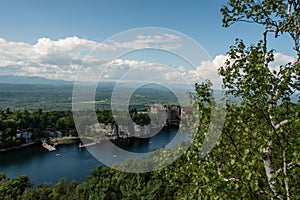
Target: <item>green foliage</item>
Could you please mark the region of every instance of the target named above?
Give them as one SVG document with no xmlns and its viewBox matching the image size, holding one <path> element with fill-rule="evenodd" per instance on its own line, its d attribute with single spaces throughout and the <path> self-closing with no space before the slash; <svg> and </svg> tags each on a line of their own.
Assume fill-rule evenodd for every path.
<svg viewBox="0 0 300 200">
<path fill-rule="evenodd" d="M 50 199 L 50 195 L 52 192 L 52 188 L 50 186 L 44 185 L 42 185 L 35 189 L 31 188 L 30 189 L 26 189 L 22 195 L 22 200 L 46 200 Z"/>
<path fill-rule="evenodd" d="M 16 199 L 21 196 L 27 187 L 30 186 L 30 180 L 27 176 L 23 175 L 20 176 L 15 179 L 9 179 L 2 175 L 1 177 L 0 186 L 0 197 L 5 200 Z"/>
<path fill-rule="evenodd" d="M 10 84 L 0 83 L 0 110 L 6 109 L 8 107 L 14 111 L 22 110 L 37 111 L 40 109 L 47 111 L 57 111 L 72 110 L 72 95 L 73 85 L 67 85 L 25 84 Z M 174 94 L 165 88 L 151 85 L 136 90 L 130 102 L 130 105 L 135 106 L 143 106 L 150 103 L 172 104 L 173 103 L 178 104 L 177 100 Z M 111 110 L 111 96 L 114 89 L 114 84 L 102 84 L 97 87 L 95 98 L 95 102 L 89 102 L 95 104 L 96 109 L 103 110 Z M 87 91 L 91 90 L 91 86 L 86 86 Z M 124 88 L 125 91 L 127 88 Z"/>
<path fill-rule="evenodd" d="M 158 177 L 153 173 L 144 173 L 140 174 L 126 173 L 107 168 L 104 169 L 100 167 L 98 169 L 94 170 L 84 183 L 78 187 L 78 192 L 80 195 L 80 199 L 129 199 L 167 199 L 172 199 L 172 190 L 170 191 L 166 181 Z"/>
<path fill-rule="evenodd" d="M 151 120 L 148 114 L 146 113 L 139 113 L 136 108 L 131 110 L 129 111 L 131 112 L 129 112 L 133 122 L 134 122 L 138 125 L 142 126 L 149 125 L 151 121 Z M 147 112 L 147 109 L 146 110 Z"/>
<path fill-rule="evenodd" d="M 31 136 L 32 141 L 37 141 L 41 138 L 48 137 L 47 131 L 46 133 L 47 128 L 53 128 L 60 131 L 65 135 L 68 135 L 75 132 L 75 127 L 71 111 L 58 111 L 44 112 L 41 110 L 34 112 L 30 112 L 26 111 L 22 112 L 18 111 L 16 112 L 8 111 L 10 112 L 0 110 L 0 132 L 2 132 L 0 135 L 0 148 L 6 148 L 20 145 L 26 143 L 26 140 L 23 139 L 17 134 L 26 131 L 33 132 L 32 138 Z"/>
<path fill-rule="evenodd" d="M 30 112 L 26 110 L 24 112 L 18 111 L 12 112 L 9 108 L 6 110 L 0 110 L 0 149 L 18 146 L 27 142 L 21 138 L 16 135 L 20 132 L 24 131 L 28 131 L 33 133 L 32 138 L 31 136 L 32 141 L 37 141 L 41 138 L 46 138 L 49 136 L 47 130 L 48 128 L 52 131 L 58 131 L 62 132 L 63 136 L 74 135 L 72 136 L 77 136 L 77 132 L 75 128 L 73 117 L 73 113 L 70 111 L 51 111 L 45 112 L 40 109 L 34 112 Z M 96 112 L 97 118 L 99 122 L 107 124 L 109 123 L 113 124 L 115 123 L 114 119 L 110 110 L 97 110 Z M 138 124 L 142 125 L 146 125 L 150 123 L 150 119 L 148 115 L 142 113 L 135 116 L 135 120 Z M 86 119 L 81 121 L 83 129 L 86 124 L 91 117 L 89 116 L 90 112 L 86 115 L 83 110 L 79 114 L 82 116 L 86 117 Z M 78 127 L 80 128 L 81 124 L 79 123 Z"/>
<path fill-rule="evenodd" d="M 222 6 L 221 12 L 223 16 L 223 26 L 228 27 L 237 22 L 253 22 L 262 25 L 267 28 L 275 28 L 275 37 L 286 32 L 295 33 L 295 37 L 299 37 L 299 26 L 300 22 L 299 17 L 300 13 L 299 8 L 299 1 L 275 0 L 264 0 L 260 1 L 256 0 L 243 1 L 239 0 L 229 0 L 227 6 Z"/>
<path fill-rule="evenodd" d="M 111 111 L 109 110 L 97 110 L 96 115 L 97 113 L 97 118 L 99 122 L 107 124 L 110 123 L 115 124 L 115 122 Z"/>
<path fill-rule="evenodd" d="M 255 166 L 261 165 L 261 169 L 250 169 L 251 172 L 255 171 L 255 175 L 260 174 L 260 182 L 265 182 L 264 189 L 265 197 L 271 198 L 282 199 L 298 198 L 299 190 L 295 187 L 294 183 L 298 181 L 296 177 L 299 177 L 300 173 L 295 165 L 299 165 L 299 154 L 295 153 L 299 151 L 299 131 L 295 130 L 299 127 L 299 105 L 293 104 L 290 99 L 291 95 L 300 91 L 299 73 L 300 69 L 300 23 L 299 19 L 300 13 L 299 6 L 299 1 L 288 1 L 280 0 L 272 1 L 268 0 L 258 1 L 253 0 L 249 1 L 230 0 L 227 5 L 221 9 L 223 16 L 223 25 L 227 27 L 237 22 L 249 22 L 263 25 L 264 29 L 262 40 L 255 45 L 251 45 L 247 48 L 241 39 L 237 39 L 235 45 L 231 47 L 228 53 L 229 57 L 224 66 L 220 68 L 220 73 L 223 77 L 223 82 L 228 94 L 232 94 L 242 98 L 242 103 L 238 109 L 250 114 L 244 116 L 239 114 L 240 119 L 232 124 L 226 135 L 229 135 L 237 127 L 236 131 L 239 136 L 243 134 L 243 140 L 240 141 L 244 148 L 250 142 L 244 138 L 249 138 L 242 133 L 254 134 L 251 145 L 256 151 L 250 148 L 245 150 L 252 153 L 254 158 L 263 160 Z M 289 35 L 294 44 L 293 47 L 297 54 L 295 61 L 281 66 L 278 71 L 271 69 L 270 65 L 274 59 L 274 50 L 269 50 L 267 45 L 269 33 L 275 33 L 275 39 L 284 34 Z M 235 149 L 239 146 L 235 143 Z M 236 140 L 231 136 L 233 142 Z M 248 165 L 244 164 L 243 167 Z"/>
</svg>

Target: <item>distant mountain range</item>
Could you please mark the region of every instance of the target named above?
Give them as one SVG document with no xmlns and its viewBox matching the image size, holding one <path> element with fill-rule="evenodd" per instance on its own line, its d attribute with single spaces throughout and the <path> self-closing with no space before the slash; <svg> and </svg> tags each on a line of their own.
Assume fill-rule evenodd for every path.
<svg viewBox="0 0 300 200">
<path fill-rule="evenodd" d="M 65 86 L 69 86 L 73 85 L 75 81 L 71 81 L 52 79 L 48 79 L 43 77 L 35 76 L 26 76 L 6 75 L 0 75 L 0 83 L 11 84 L 16 84 L 45 85 L 60 86 L 64 85 Z M 99 82 L 101 88 L 102 87 L 114 87 L 118 83 L 116 82 Z M 156 84 L 150 84 L 144 88 L 148 88 L 157 89 L 161 90 L 161 86 Z M 82 85 L 92 86 L 95 85 L 95 82 L 79 82 L 81 86 Z M 179 89 L 186 89 L 187 87 L 186 85 L 176 84 L 174 86 Z M 130 87 L 126 83 L 124 87 Z M 123 84 L 122 84 L 118 86 L 124 86 Z"/>
<path fill-rule="evenodd" d="M 0 75 L 0 83 L 7 84 L 14 84 L 21 85 L 19 84 L 26 85 L 38 85 L 59 86 L 72 86 L 73 88 L 74 81 L 70 81 L 53 79 L 48 79 L 43 77 L 33 76 L 25 76 L 5 75 Z M 144 86 L 144 90 L 145 88 L 149 93 L 149 89 L 161 91 L 162 90 L 164 90 L 160 85 L 152 84 Z M 105 88 L 109 88 L 110 90 L 115 86 L 116 82 L 101 82 L 100 87 Z M 299 92 L 297 92 L 291 96 L 292 101 L 297 102 L 299 98 Z M 89 86 L 89 85 L 93 85 L 96 83 L 90 82 L 82 82 L 81 84 Z M 220 94 L 218 94 L 222 91 L 215 90 L 215 94 L 216 96 L 220 96 Z M 178 89 L 182 89 L 187 87 L 186 86 L 179 86 Z M 236 99 L 232 97 L 226 97 L 230 99 L 232 99 L 230 98 Z M 4 87 L 8 87 L 7 85 Z"/>
<path fill-rule="evenodd" d="M 24 76 L 6 75 L 0 75 L 0 83 L 17 84 L 29 84 L 48 85 L 72 85 L 73 83 L 73 81 L 57 80 L 34 76 Z"/>
</svg>

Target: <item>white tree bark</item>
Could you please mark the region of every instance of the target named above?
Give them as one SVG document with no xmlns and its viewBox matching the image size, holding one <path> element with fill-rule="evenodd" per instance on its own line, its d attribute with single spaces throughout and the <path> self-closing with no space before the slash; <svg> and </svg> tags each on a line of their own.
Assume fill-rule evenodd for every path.
<svg viewBox="0 0 300 200">
<path fill-rule="evenodd" d="M 283 164 L 284 180 L 285 188 L 286 192 L 286 196 L 287 200 L 290 200 L 289 183 L 288 185 L 287 169 L 286 158 L 286 153 L 287 152 L 283 151 Z"/>
<path fill-rule="evenodd" d="M 274 180 L 272 180 L 272 174 L 274 174 L 274 171 L 271 159 L 272 151 L 271 149 L 272 145 L 272 141 L 269 141 L 267 147 L 263 149 L 263 158 L 264 166 L 268 182 L 270 188 L 273 193 L 274 194 L 276 198 L 282 200 L 282 198 L 279 194 L 279 191 L 275 189 L 277 188 L 275 187 L 276 181 Z"/>
</svg>

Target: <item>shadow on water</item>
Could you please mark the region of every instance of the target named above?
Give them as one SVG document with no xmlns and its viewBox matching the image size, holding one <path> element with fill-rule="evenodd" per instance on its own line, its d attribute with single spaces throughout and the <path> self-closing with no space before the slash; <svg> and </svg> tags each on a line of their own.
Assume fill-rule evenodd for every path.
<svg viewBox="0 0 300 200">
<path fill-rule="evenodd" d="M 177 133 L 179 128 L 175 126 L 168 126 L 166 127 L 165 127 L 159 132 L 153 136 L 148 138 L 135 138 L 135 137 L 124 139 L 119 139 L 114 141 L 114 144 L 123 149 L 131 152 L 140 153 L 148 153 L 156 149 L 162 148 L 163 147 L 170 143 L 174 138 Z"/>
</svg>

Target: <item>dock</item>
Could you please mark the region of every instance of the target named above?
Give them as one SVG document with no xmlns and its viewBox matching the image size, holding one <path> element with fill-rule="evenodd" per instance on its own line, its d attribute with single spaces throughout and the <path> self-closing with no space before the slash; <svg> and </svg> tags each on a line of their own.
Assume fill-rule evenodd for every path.
<svg viewBox="0 0 300 200">
<path fill-rule="evenodd" d="M 93 143 L 83 144 L 80 143 L 78 147 L 81 148 L 92 146 L 93 146 L 97 144 L 97 142 L 91 142 Z"/>
<path fill-rule="evenodd" d="M 45 142 L 44 143 L 43 141 L 42 146 L 48 150 L 49 151 L 54 151 L 57 149 L 55 147 L 50 145 Z"/>
</svg>

